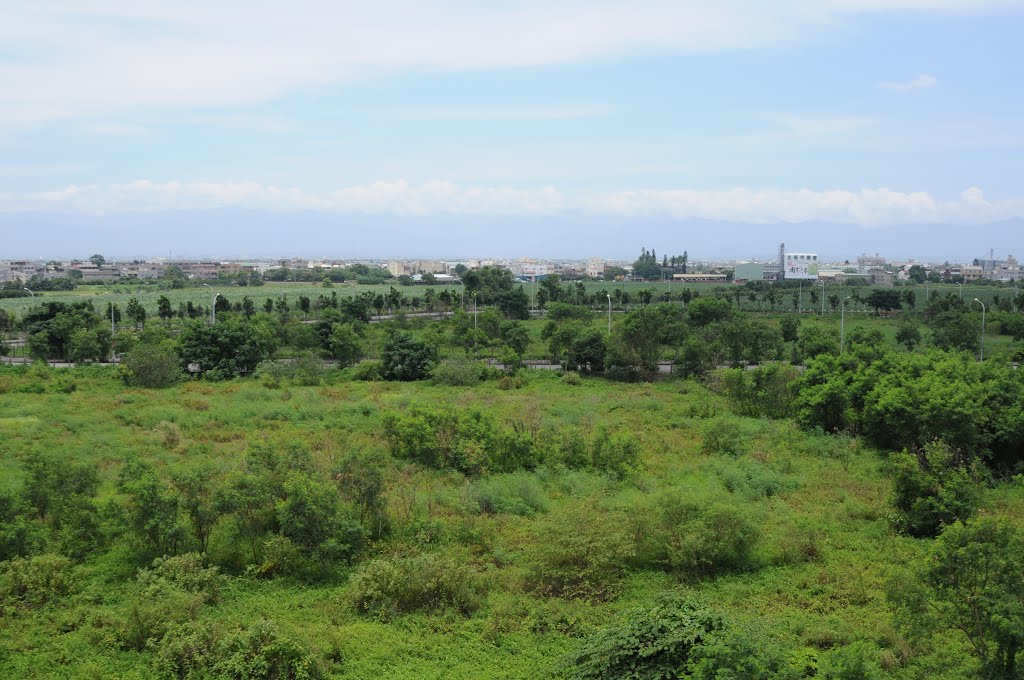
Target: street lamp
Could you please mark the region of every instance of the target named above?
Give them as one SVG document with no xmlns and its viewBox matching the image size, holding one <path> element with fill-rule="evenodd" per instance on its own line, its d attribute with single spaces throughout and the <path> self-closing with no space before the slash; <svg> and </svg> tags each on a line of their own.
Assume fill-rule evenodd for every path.
<svg viewBox="0 0 1024 680">
<path fill-rule="evenodd" d="M 851 299 L 852 296 L 848 296 L 842 300 L 841 307 L 841 356 L 844 351 L 845 327 L 844 329 L 845 311 L 845 301 Z"/>
<path fill-rule="evenodd" d="M 610 336 L 611 330 L 611 322 L 612 302 L 610 294 L 606 294 L 608 301 L 608 333 Z"/>
<path fill-rule="evenodd" d="M 985 321 L 986 307 L 984 303 L 977 298 L 973 301 L 979 303 L 982 307 L 982 323 L 980 343 L 979 361 L 983 361 L 984 357 L 984 349 L 985 327 Z"/>
<path fill-rule="evenodd" d="M 30 292 L 31 295 L 34 299 L 35 296 L 34 292 L 31 290 L 27 288 L 23 288 L 24 291 Z"/>
<path fill-rule="evenodd" d="M 218 297 L 221 297 L 219 293 L 214 292 L 211 303 L 211 325 L 215 325 L 216 321 L 216 301 Z M 204 283 L 202 285 L 209 288 L 213 291 L 213 287 L 208 284 Z"/>
<path fill-rule="evenodd" d="M 959 298 L 962 303 L 963 297 L 963 285 L 962 283 L 958 283 L 959 289 Z"/>
</svg>

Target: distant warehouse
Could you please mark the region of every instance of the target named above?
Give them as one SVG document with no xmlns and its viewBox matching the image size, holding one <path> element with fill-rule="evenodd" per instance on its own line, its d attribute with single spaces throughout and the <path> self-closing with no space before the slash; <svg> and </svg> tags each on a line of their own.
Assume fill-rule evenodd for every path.
<svg viewBox="0 0 1024 680">
<path fill-rule="evenodd" d="M 677 273 L 672 276 L 673 281 L 687 283 L 726 283 L 728 278 L 726 274 L 688 273 L 686 274 Z"/>
</svg>

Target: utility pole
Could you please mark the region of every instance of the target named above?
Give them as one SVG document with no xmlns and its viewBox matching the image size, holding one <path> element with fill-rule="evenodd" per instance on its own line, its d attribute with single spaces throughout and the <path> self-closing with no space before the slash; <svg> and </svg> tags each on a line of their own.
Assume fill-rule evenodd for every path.
<svg viewBox="0 0 1024 680">
<path fill-rule="evenodd" d="M 841 350 L 840 354 L 842 355 L 844 351 L 845 329 L 844 325 L 845 319 L 845 304 L 846 300 L 848 300 L 853 296 L 848 296 L 844 298 L 841 304 Z"/>
<path fill-rule="evenodd" d="M 982 322 L 980 344 L 979 361 L 983 363 L 984 355 L 985 325 L 986 305 L 976 297 L 973 301 L 979 303 L 982 307 Z"/>
<path fill-rule="evenodd" d="M 216 300 L 221 294 L 214 292 L 211 302 L 211 325 L 215 325 L 216 321 Z M 209 288 L 213 291 L 213 287 L 208 284 L 204 283 L 202 285 Z"/>
</svg>

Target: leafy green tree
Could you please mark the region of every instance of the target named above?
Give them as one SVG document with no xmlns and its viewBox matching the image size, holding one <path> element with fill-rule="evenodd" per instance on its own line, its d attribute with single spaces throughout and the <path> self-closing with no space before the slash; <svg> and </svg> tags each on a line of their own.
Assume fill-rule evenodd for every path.
<svg viewBox="0 0 1024 680">
<path fill-rule="evenodd" d="M 381 350 L 382 374 L 386 380 L 411 381 L 429 378 L 431 366 L 437 361 L 437 351 L 436 347 L 426 342 L 414 339 L 411 335 L 399 332 L 390 332 Z"/>
<path fill-rule="evenodd" d="M 182 468 L 172 474 L 172 482 L 180 500 L 180 508 L 186 519 L 200 554 L 207 553 L 212 532 L 225 513 L 225 507 L 220 501 L 220 475 L 212 465 L 205 463 Z"/>
<path fill-rule="evenodd" d="M 102 361 L 109 357 L 111 348 L 111 336 L 109 328 L 102 327 L 94 329 L 79 329 L 73 332 L 69 338 L 67 352 L 67 360 L 76 363 L 82 363 L 92 361 Z"/>
<path fill-rule="evenodd" d="M 880 314 L 883 310 L 887 312 L 900 309 L 902 306 L 902 297 L 899 290 L 893 289 L 875 289 L 865 298 L 864 302 L 869 306 L 875 310 L 876 314 Z"/>
<path fill-rule="evenodd" d="M 102 267 L 106 262 L 104 256 L 100 254 L 95 254 L 89 257 L 89 261 L 97 267 Z"/>
<path fill-rule="evenodd" d="M 780 321 L 780 328 L 782 335 L 783 342 L 797 342 L 801 323 L 799 317 L 785 316 Z"/>
<path fill-rule="evenodd" d="M 578 333 L 572 340 L 566 353 L 566 363 L 575 370 L 591 373 L 603 371 L 605 358 L 607 350 L 605 333 L 595 328 L 590 328 Z"/>
<path fill-rule="evenodd" d="M 261 362 L 270 356 L 276 345 L 273 332 L 263 323 L 241 319 L 229 319 L 211 326 L 203 322 L 194 322 L 186 326 L 179 336 L 178 345 L 182 367 L 187 370 L 190 364 L 195 364 L 200 374 L 217 379 L 231 378 L 243 373 L 249 373 Z"/>
<path fill-rule="evenodd" d="M 141 343 L 124 354 L 121 367 L 123 379 L 129 386 L 152 388 L 162 388 L 171 386 L 181 380 L 182 374 L 179 364 L 179 359 L 171 342 L 165 342 L 158 344 L 151 344 Z"/>
<path fill-rule="evenodd" d="M 916 537 L 929 537 L 937 535 L 943 527 L 959 520 L 965 521 L 971 517 L 979 506 L 981 497 L 980 474 L 977 464 L 941 441 L 928 442 L 917 454 L 905 452 L 892 455 L 894 524 L 902 531 Z"/>
<path fill-rule="evenodd" d="M 1024 666 L 1019 655 L 1024 645 L 1024 580 L 1020 576 L 1024 569 L 1024 540 L 1018 530 L 1004 520 L 982 516 L 967 522 L 957 522 L 947 527 L 934 543 L 927 557 L 907 574 L 894 580 L 888 596 L 896 609 L 898 622 L 914 637 L 925 638 L 940 630 L 947 630 L 964 637 L 978 662 L 980 677 L 992 680 L 1010 680 L 1024 677 Z"/>
<path fill-rule="evenodd" d="M 162 321 L 167 322 L 173 317 L 174 313 L 172 309 L 170 300 L 165 295 L 161 295 L 158 299 L 158 315 Z"/>
<path fill-rule="evenodd" d="M 132 297 L 127 304 L 126 309 L 126 316 L 138 327 L 144 327 L 147 314 L 145 309 L 136 298 Z"/>
<path fill-rule="evenodd" d="M 361 339 L 350 323 L 337 323 L 332 325 L 329 340 L 329 350 L 333 358 L 337 360 L 342 368 L 349 366 L 357 362 L 362 355 Z"/>
<path fill-rule="evenodd" d="M 962 351 L 974 353 L 978 351 L 980 339 L 980 322 L 971 315 L 960 311 L 952 310 L 940 313 L 933 317 L 930 323 L 932 330 L 932 344 L 940 349 Z"/>
<path fill-rule="evenodd" d="M 803 361 L 808 361 L 823 354 L 839 355 L 839 337 L 835 329 L 818 326 L 806 326 L 800 329 L 798 344 L 798 350 L 799 358 Z"/>
<path fill-rule="evenodd" d="M 519 355 L 524 354 L 529 344 L 529 331 L 523 326 L 517 322 L 511 322 L 503 325 L 502 330 L 502 342 L 509 348 Z"/>
<path fill-rule="evenodd" d="M 727 301 L 717 298 L 699 298 L 689 303 L 687 310 L 687 316 L 690 324 L 699 327 L 703 327 L 713 323 L 727 320 L 732 317 L 734 310 Z"/>
<path fill-rule="evenodd" d="M 358 522 L 349 517 L 342 504 L 336 488 L 298 471 L 289 472 L 283 484 L 283 498 L 276 503 L 277 523 L 282 533 L 307 556 L 319 562 L 350 559 L 362 543 L 364 530 Z"/>
<path fill-rule="evenodd" d="M 181 520 L 179 510 L 179 496 L 159 477 L 151 464 L 135 457 L 127 461 L 118 476 L 116 487 L 124 498 L 123 507 L 127 524 L 137 541 L 149 558 L 176 554 L 182 546 L 187 535 L 187 528 Z"/>
<path fill-rule="evenodd" d="M 897 342 L 905 346 L 908 351 L 913 351 L 916 346 L 920 344 L 922 337 L 920 330 L 917 324 L 908 319 L 902 322 L 897 329 L 895 338 Z"/>
<path fill-rule="evenodd" d="M 633 276 L 640 277 L 647 280 L 659 280 L 662 276 L 662 269 L 656 258 L 656 254 L 653 250 L 651 251 L 642 250 L 641 254 L 633 264 Z"/>
</svg>

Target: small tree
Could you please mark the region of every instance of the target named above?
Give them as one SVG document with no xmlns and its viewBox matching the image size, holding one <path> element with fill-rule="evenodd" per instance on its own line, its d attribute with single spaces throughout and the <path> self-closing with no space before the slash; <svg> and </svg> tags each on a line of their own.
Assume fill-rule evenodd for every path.
<svg viewBox="0 0 1024 680">
<path fill-rule="evenodd" d="M 908 351 L 912 351 L 922 341 L 922 336 L 918 325 L 908 320 L 900 324 L 896 333 L 896 338 L 897 342 L 905 346 Z"/>
<path fill-rule="evenodd" d="M 980 666 L 980 677 L 996 680 L 1020 679 L 1024 670 L 1018 656 L 1024 644 L 1024 545 L 1021 533 L 1003 520 L 983 516 L 969 522 L 958 522 L 947 527 L 935 542 L 927 558 L 906 574 L 891 582 L 889 598 L 897 610 L 897 620 L 913 637 L 926 637 L 941 629 L 953 631 L 966 639 Z"/>
<path fill-rule="evenodd" d="M 360 339 L 351 324 L 336 323 L 332 326 L 328 342 L 330 353 L 339 363 L 342 368 L 349 366 L 357 362 L 362 354 Z"/>
<path fill-rule="evenodd" d="M 125 354 L 122 364 L 122 376 L 127 385 L 136 387 L 159 388 L 171 386 L 180 380 L 182 376 L 177 355 L 173 348 L 170 344 L 140 344 Z"/>
<path fill-rule="evenodd" d="M 437 351 L 435 347 L 425 342 L 414 339 L 410 334 L 396 332 L 391 332 L 387 338 L 381 351 L 382 375 L 387 380 L 410 381 L 429 378 L 431 366 L 437 361 Z"/>
<path fill-rule="evenodd" d="M 966 461 L 963 456 L 942 441 L 934 441 L 925 445 L 916 455 L 906 452 L 893 455 L 893 502 L 896 526 L 912 536 L 923 537 L 936 535 L 945 524 L 968 519 L 976 510 L 980 501 L 979 473 L 976 465 Z"/>
</svg>

